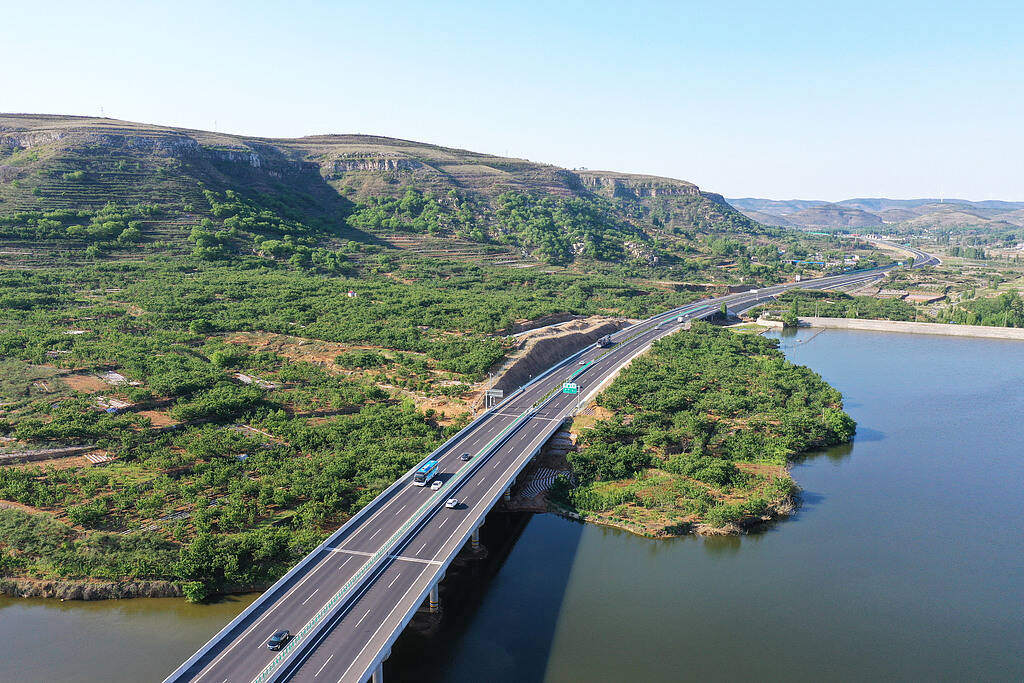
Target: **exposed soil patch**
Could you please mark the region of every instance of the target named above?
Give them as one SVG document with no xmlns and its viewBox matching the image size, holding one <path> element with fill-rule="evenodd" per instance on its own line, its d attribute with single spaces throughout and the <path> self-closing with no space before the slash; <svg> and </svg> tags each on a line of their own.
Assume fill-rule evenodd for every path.
<svg viewBox="0 0 1024 683">
<path fill-rule="evenodd" d="M 15 509 L 31 514 L 43 514 L 43 510 L 26 505 L 17 502 L 4 500 L 0 500 L 0 508 Z"/>
<path fill-rule="evenodd" d="M 60 380 L 73 390 L 83 393 L 95 393 L 109 391 L 111 387 L 108 383 L 95 375 L 86 373 L 79 373 L 62 377 Z"/>
<path fill-rule="evenodd" d="M 386 350 L 381 347 L 362 345 L 353 345 L 305 338 L 282 334 L 259 332 L 238 332 L 226 337 L 225 341 L 229 343 L 245 345 L 261 352 L 271 352 L 292 361 L 306 362 L 318 365 L 338 374 L 344 374 L 334 363 L 335 358 L 342 353 L 356 349 L 371 350 Z"/>
<path fill-rule="evenodd" d="M 178 422 L 171 418 L 167 412 L 155 410 L 145 410 L 141 411 L 137 411 L 136 414 L 149 419 L 151 423 L 152 427 L 156 428 L 169 426 L 174 424 L 178 424 Z"/>
<path fill-rule="evenodd" d="M 595 342 L 601 337 L 616 331 L 630 324 L 629 320 L 597 316 L 574 320 L 556 326 L 543 328 L 521 337 L 519 347 L 497 367 L 492 369 L 493 374 L 501 374 L 499 378 L 492 387 L 510 392 L 564 358 Z"/>
</svg>

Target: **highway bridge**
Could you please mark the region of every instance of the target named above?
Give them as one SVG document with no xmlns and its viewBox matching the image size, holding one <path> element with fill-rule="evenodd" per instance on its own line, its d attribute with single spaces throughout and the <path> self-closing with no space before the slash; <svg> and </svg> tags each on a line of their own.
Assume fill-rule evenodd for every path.
<svg viewBox="0 0 1024 683">
<path fill-rule="evenodd" d="M 433 611 L 438 608 L 438 585 L 452 561 L 466 544 L 478 544 L 478 531 L 489 510 L 509 492 L 517 477 L 554 432 L 625 365 L 659 338 L 677 331 L 683 323 L 717 314 L 722 304 L 737 314 L 792 288 L 833 289 L 858 285 L 883 277 L 888 267 L 769 287 L 696 302 L 658 315 L 615 333 L 611 348 L 589 347 L 567 358 L 507 397 L 426 458 L 439 460 L 443 487 L 437 491 L 411 484 L 415 467 L 376 498 L 294 568 L 167 678 L 166 682 L 257 683 L 286 680 L 344 682 L 383 681 L 382 665 L 399 635 L 426 600 Z M 277 629 L 289 629 L 294 636 L 279 653 L 267 650 L 266 642 Z M 911 249 L 917 267 L 939 263 L 933 256 Z M 579 393 L 563 393 L 563 384 L 571 379 Z M 461 504 L 452 510 L 444 506 L 446 499 L 457 497 Z M 459 458 L 464 452 L 472 456 L 467 462 Z"/>
</svg>

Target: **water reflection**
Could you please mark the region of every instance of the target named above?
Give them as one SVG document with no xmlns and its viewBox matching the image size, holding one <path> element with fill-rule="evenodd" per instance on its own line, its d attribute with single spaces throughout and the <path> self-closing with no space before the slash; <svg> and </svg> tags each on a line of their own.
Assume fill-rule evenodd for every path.
<svg viewBox="0 0 1024 683">
<path fill-rule="evenodd" d="M 710 536 L 704 538 L 702 545 L 707 554 L 713 556 L 734 555 L 739 552 L 743 541 L 742 537 L 736 536 Z"/>
</svg>

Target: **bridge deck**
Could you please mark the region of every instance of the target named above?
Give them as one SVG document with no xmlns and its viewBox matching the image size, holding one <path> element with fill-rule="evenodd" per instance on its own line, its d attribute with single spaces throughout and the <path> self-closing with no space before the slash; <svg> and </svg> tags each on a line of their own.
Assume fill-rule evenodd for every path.
<svg viewBox="0 0 1024 683">
<path fill-rule="evenodd" d="M 740 312 L 793 287 L 827 289 L 881 277 L 884 269 L 774 286 L 699 302 L 663 314 L 613 335 L 617 343 L 609 349 L 589 347 L 532 383 L 454 438 L 436 455 L 445 484 L 437 503 L 424 510 L 422 505 L 434 495 L 428 487 L 413 486 L 409 474 L 372 502 L 363 513 L 241 616 L 170 677 L 167 681 L 251 682 L 275 657 L 264 645 L 274 630 L 286 628 L 296 633 L 397 533 L 413 522 L 406 540 L 388 551 L 388 558 L 362 579 L 273 677 L 298 680 L 363 681 L 386 655 L 394 641 L 477 526 L 528 461 L 566 416 L 574 412 L 578 396 L 559 393 L 560 385 L 572 375 L 584 396 L 656 339 L 677 330 L 676 317 L 682 315 L 685 321 L 714 315 L 721 302 Z M 542 399 L 545 405 L 517 426 L 505 442 L 494 440 Z M 454 496 L 465 502 L 458 509 L 446 509 L 441 501 Z M 918 251 L 919 267 L 933 262 L 930 256 Z M 464 451 L 475 455 L 468 463 L 458 458 Z"/>
</svg>

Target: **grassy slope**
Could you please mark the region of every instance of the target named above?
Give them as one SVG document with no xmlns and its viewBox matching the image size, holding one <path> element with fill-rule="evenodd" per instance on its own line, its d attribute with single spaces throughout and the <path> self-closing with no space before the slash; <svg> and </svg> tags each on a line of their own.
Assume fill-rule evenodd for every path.
<svg viewBox="0 0 1024 683">
<path fill-rule="evenodd" d="M 0 121 L 0 355 L 12 380 L 1 386 L 0 433 L 30 447 L 92 442 L 116 459 L 104 469 L 77 462 L 0 468 L 0 497 L 44 511 L 38 524 L 26 524 L 15 511 L 0 511 L 0 576 L 158 578 L 187 582 L 195 598 L 223 586 L 268 581 L 459 425 L 414 408 L 409 399 L 460 398 L 507 348 L 498 334 L 517 321 L 562 312 L 640 316 L 699 295 L 655 279 L 736 282 L 737 244 L 793 248 L 804 239 L 768 234 L 692 184 L 664 178 L 566 170 L 519 160 L 370 136 L 323 136 L 291 140 L 267 140 L 87 118 L 4 115 Z M 580 260 L 563 268 L 538 267 L 538 256 L 499 239 L 514 221 L 501 222 L 502 194 L 530 194 L 532 227 L 552 218 L 574 221 L 596 211 L 615 239 L 643 241 L 643 249 L 675 260 L 667 266 L 634 258 L 643 281 L 614 263 Z M 444 199 L 452 189 L 459 198 L 442 207 L 446 221 L 465 211 L 492 239 L 476 243 L 443 226 L 432 236 L 392 227 L 354 228 L 349 217 L 371 214 L 381 198 L 403 198 L 409 185 Z M 326 358 L 307 363 L 246 342 L 270 332 L 298 346 L 311 339 L 346 359 L 339 367 Z M 139 385 L 83 390 L 101 369 L 117 369 Z M 138 404 L 120 416 L 99 411 L 98 395 Z M 231 376 L 240 371 L 274 384 L 273 388 L 243 386 Z M 71 211 L 32 223 L 13 218 L 18 212 Z M 748 278 L 784 277 L 791 269 L 749 270 Z M 37 387 L 32 382 L 59 370 L 70 377 Z M 187 425 L 174 432 L 151 430 L 147 421 Z M 583 202 L 583 213 L 563 216 L 569 200 Z M 127 537 L 110 532 L 143 528 Z"/>
<path fill-rule="evenodd" d="M 143 223 L 144 246 L 158 240 L 163 251 L 182 246 L 190 229 L 211 212 L 200 191 L 203 187 L 220 192 L 231 189 L 306 222 L 316 222 L 337 237 L 404 247 L 422 247 L 422 238 L 393 240 L 394 230 L 380 229 L 372 236 L 353 229 L 344 220 L 355 204 L 373 197 L 400 197 L 408 186 L 442 198 L 454 190 L 484 229 L 488 239 L 516 243 L 504 238 L 493 213 L 503 192 L 524 193 L 558 202 L 576 198 L 598 204 L 602 222 L 631 237 L 644 255 L 660 253 L 669 256 L 709 254 L 707 239 L 727 233 L 751 244 L 764 242 L 769 231 L 735 211 L 717 195 L 702 192 L 692 183 L 666 178 L 595 171 L 575 172 L 543 164 L 389 138 L 351 135 L 314 136 L 296 139 L 264 139 L 83 117 L 0 115 L 0 217 L 23 211 L 51 211 L 57 209 L 98 209 L 111 201 L 119 205 L 152 204 L 164 209 L 161 215 Z M 452 231 L 438 235 L 465 252 L 467 246 Z M 41 246 L 5 239 L 2 246 L 14 249 Z"/>
</svg>

